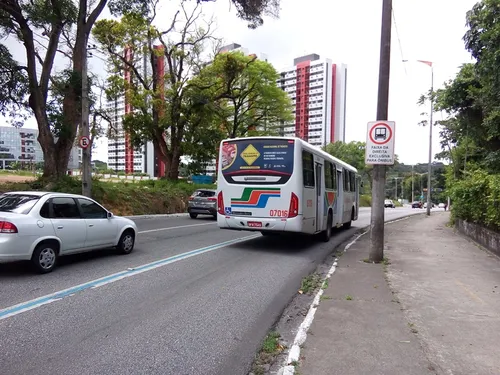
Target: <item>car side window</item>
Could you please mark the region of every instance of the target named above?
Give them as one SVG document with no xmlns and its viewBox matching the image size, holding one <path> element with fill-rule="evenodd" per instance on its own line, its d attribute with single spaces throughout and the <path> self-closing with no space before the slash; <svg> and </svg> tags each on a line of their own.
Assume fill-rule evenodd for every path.
<svg viewBox="0 0 500 375">
<path fill-rule="evenodd" d="M 77 219 L 81 218 L 79 210 L 77 204 L 73 198 L 63 197 L 52 198 L 53 218 L 66 219 Z"/>
<path fill-rule="evenodd" d="M 78 202 L 81 208 L 83 215 L 84 218 L 89 219 L 98 219 L 107 218 L 107 211 L 105 210 L 100 206 L 94 202 L 87 199 L 81 198 L 77 198 Z"/>
<path fill-rule="evenodd" d="M 44 218 L 50 218 L 50 200 L 47 200 L 43 205 L 40 210 L 40 216 Z"/>
</svg>

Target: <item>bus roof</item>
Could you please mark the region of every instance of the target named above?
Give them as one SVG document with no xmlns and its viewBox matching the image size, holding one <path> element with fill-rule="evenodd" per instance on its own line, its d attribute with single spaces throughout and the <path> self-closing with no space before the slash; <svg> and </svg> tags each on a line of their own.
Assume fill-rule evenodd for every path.
<svg viewBox="0 0 500 375">
<path fill-rule="evenodd" d="M 356 168 L 341 160 L 316 147 L 299 138 L 295 137 L 266 136 L 261 136 L 257 137 L 249 137 L 233 138 L 225 139 L 221 142 L 226 142 L 242 140 L 249 140 L 256 139 L 254 140 L 265 139 L 273 139 L 288 140 L 292 140 L 296 142 L 300 142 L 303 147 L 309 151 L 318 155 L 324 157 L 328 159 L 332 159 L 338 164 L 347 169 L 356 173 L 358 172 Z"/>
</svg>

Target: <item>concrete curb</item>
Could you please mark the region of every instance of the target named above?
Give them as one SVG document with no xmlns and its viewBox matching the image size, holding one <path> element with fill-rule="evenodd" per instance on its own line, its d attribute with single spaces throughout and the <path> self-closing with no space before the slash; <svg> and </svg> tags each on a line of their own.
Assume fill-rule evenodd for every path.
<svg viewBox="0 0 500 375">
<path fill-rule="evenodd" d="M 183 217 L 188 216 L 188 213 L 176 213 L 174 214 L 155 214 L 141 215 L 127 216 L 123 216 L 123 217 L 131 219 L 143 219 L 162 218 L 179 217 Z"/>
</svg>

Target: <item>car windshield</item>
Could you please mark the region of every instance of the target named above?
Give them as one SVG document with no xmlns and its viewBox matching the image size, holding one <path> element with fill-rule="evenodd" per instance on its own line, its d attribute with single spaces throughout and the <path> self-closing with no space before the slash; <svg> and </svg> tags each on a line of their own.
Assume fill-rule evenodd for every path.
<svg viewBox="0 0 500 375">
<path fill-rule="evenodd" d="M 0 196 L 0 212 L 9 212 L 21 214 L 28 214 L 32 208 L 41 197 L 35 195 L 21 194 L 4 194 Z"/>
</svg>

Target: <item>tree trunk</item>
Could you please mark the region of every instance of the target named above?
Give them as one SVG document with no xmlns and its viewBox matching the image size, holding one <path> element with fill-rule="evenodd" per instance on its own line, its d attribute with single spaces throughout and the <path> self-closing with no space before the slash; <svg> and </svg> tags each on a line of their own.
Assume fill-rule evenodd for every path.
<svg viewBox="0 0 500 375">
<path fill-rule="evenodd" d="M 69 159 L 70 152 L 68 152 L 63 148 L 59 147 L 53 144 L 48 146 L 48 152 L 44 151 L 44 159 L 43 178 L 51 181 L 59 179 L 66 175 Z"/>
</svg>

